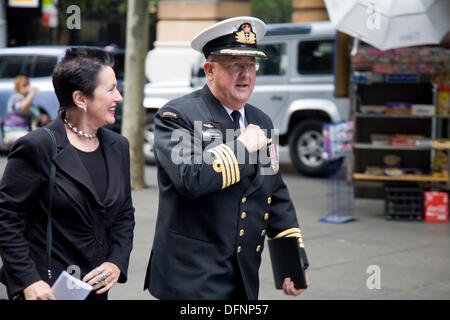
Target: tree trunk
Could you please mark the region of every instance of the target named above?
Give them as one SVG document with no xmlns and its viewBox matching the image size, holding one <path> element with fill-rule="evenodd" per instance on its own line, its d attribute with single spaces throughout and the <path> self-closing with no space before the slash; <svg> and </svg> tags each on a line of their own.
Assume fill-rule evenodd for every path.
<svg viewBox="0 0 450 320">
<path fill-rule="evenodd" d="M 131 185 L 133 190 L 144 188 L 146 187 L 144 170 L 144 159 L 143 150 L 145 121 L 146 117 L 143 105 L 145 78 L 145 59 L 148 49 L 149 25 L 148 0 L 129 0 L 127 12 L 126 45 L 125 62 L 124 91 L 123 113 L 122 124 L 122 134 L 130 141 Z"/>
</svg>

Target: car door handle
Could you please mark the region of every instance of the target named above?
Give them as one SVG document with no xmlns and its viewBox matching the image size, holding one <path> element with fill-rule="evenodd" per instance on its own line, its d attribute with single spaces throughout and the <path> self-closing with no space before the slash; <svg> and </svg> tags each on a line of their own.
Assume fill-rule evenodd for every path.
<svg viewBox="0 0 450 320">
<path fill-rule="evenodd" d="M 283 100 L 282 96 L 272 96 L 271 99 L 273 101 L 282 101 Z"/>
</svg>

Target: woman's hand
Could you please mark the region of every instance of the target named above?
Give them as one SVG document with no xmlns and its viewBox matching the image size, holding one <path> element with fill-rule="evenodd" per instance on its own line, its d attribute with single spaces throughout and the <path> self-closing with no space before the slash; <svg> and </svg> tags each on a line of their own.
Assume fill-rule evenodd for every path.
<svg viewBox="0 0 450 320">
<path fill-rule="evenodd" d="M 23 290 L 24 294 L 26 300 L 55 300 L 51 287 L 44 281 L 40 280 L 30 285 L 26 288 Z"/>
<path fill-rule="evenodd" d="M 102 294 L 106 292 L 112 288 L 117 282 L 119 278 L 121 272 L 119 268 L 114 264 L 109 262 L 105 262 L 94 269 L 87 274 L 83 279 L 83 281 L 88 283 L 93 286 L 93 291 L 98 290 L 95 294 Z"/>
</svg>

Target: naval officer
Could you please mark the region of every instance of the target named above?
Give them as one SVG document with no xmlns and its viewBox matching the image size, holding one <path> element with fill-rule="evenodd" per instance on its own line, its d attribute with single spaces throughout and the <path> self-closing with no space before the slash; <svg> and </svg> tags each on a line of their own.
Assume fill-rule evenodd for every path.
<svg viewBox="0 0 450 320">
<path fill-rule="evenodd" d="M 220 22 L 202 31 L 192 40 L 191 47 L 204 54 L 206 61 L 204 65 L 206 84 L 202 89 L 169 102 L 157 112 L 155 119 L 155 151 L 159 192 L 159 207 L 154 239 L 144 286 L 154 296 L 160 299 L 258 299 L 259 279 L 258 275 L 265 238 L 297 237 L 301 258 L 307 268 L 308 262 L 294 207 L 279 171 L 275 146 L 271 143 L 273 124 L 267 115 L 247 102 L 253 90 L 258 66 L 254 57 L 266 58 L 265 53 L 257 49 L 257 41 L 264 36 L 266 29 L 264 22 L 254 17 L 234 17 Z M 282 288 L 287 295 L 298 295 L 305 290 L 295 288 L 291 280 L 286 278 Z"/>
</svg>

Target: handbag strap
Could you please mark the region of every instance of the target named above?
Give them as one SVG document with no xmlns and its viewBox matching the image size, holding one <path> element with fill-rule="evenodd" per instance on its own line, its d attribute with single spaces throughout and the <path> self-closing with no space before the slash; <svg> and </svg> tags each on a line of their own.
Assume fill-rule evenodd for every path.
<svg viewBox="0 0 450 320">
<path fill-rule="evenodd" d="M 50 280 L 52 278 L 52 274 L 50 269 L 51 263 L 52 239 L 52 223 L 51 216 L 52 210 L 54 189 L 54 185 L 56 169 L 54 162 L 56 155 L 56 139 L 52 131 L 47 128 L 43 128 L 49 135 L 52 141 L 52 155 L 50 163 L 49 191 L 48 214 L 47 221 L 46 244 L 47 259 L 48 271 L 48 276 Z"/>
</svg>

